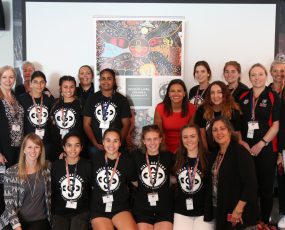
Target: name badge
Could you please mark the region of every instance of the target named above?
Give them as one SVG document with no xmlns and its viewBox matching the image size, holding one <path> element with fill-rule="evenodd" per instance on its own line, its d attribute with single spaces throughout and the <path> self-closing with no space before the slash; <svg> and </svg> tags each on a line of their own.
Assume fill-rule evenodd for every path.
<svg viewBox="0 0 285 230">
<path fill-rule="evenodd" d="M 115 201 L 113 199 L 113 195 L 104 195 L 103 197 L 102 195 L 103 201 L 103 203 L 109 203 Z"/>
<path fill-rule="evenodd" d="M 112 202 L 108 202 L 107 204 L 106 202 L 105 212 L 111 212 L 112 210 Z"/>
<path fill-rule="evenodd" d="M 100 122 L 100 124 L 99 128 L 104 129 L 108 129 L 110 125 L 110 122 Z"/>
<path fill-rule="evenodd" d="M 148 201 L 150 204 L 150 206 L 156 206 L 156 202 L 159 200 L 158 193 L 149 193 L 148 196 Z"/>
<path fill-rule="evenodd" d="M 71 201 L 67 201 L 66 206 L 66 208 L 76 209 L 77 207 L 77 202 Z"/>
<path fill-rule="evenodd" d="M 45 130 L 43 129 L 37 129 L 35 130 L 35 134 L 36 134 L 41 137 L 42 140 L 45 134 Z"/>
<path fill-rule="evenodd" d="M 259 125 L 257 121 L 251 121 L 249 122 L 248 123 L 248 130 L 255 130 L 259 129 Z"/>
<path fill-rule="evenodd" d="M 192 198 L 188 198 L 187 200 L 186 198 L 186 209 L 189 210 L 193 210 L 194 209 L 193 200 Z"/>
<path fill-rule="evenodd" d="M 252 130 L 248 129 L 247 136 L 247 138 L 252 139 L 253 139 L 254 134 L 254 130 Z"/>
<path fill-rule="evenodd" d="M 70 131 L 68 129 L 60 129 L 60 134 L 63 140 L 64 136 Z"/>
<path fill-rule="evenodd" d="M 18 132 L 20 131 L 20 125 L 13 124 L 12 126 L 12 130 Z"/>
</svg>

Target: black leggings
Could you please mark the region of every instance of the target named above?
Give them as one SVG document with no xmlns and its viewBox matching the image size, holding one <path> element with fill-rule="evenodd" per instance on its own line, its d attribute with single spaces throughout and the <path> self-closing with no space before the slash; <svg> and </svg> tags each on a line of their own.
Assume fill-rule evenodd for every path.
<svg viewBox="0 0 285 230">
<path fill-rule="evenodd" d="M 274 193 L 273 188 L 275 175 L 276 163 L 276 153 L 275 153 L 271 151 L 262 150 L 259 155 L 255 158 L 256 174 L 257 174 L 258 188 L 260 199 L 260 216 L 262 221 L 267 224 L 269 221 L 270 216 L 273 204 Z"/>
</svg>

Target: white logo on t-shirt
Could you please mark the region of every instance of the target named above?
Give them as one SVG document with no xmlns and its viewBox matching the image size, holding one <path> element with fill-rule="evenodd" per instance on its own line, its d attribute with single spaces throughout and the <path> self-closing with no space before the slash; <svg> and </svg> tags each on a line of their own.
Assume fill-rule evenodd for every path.
<svg viewBox="0 0 285 230">
<path fill-rule="evenodd" d="M 109 104 L 106 114 L 106 116 L 103 120 L 103 116 L 102 107 L 101 103 L 99 103 L 95 105 L 95 112 L 94 114 L 99 123 L 104 123 L 102 122 L 110 123 L 115 119 L 116 115 L 116 106 L 112 103 Z"/>
<path fill-rule="evenodd" d="M 60 179 L 61 192 L 63 199 L 67 201 L 70 200 L 76 201 L 77 200 L 81 197 L 83 188 L 82 187 L 83 180 L 80 176 L 76 175 L 76 177 L 74 181 L 74 176 L 72 173 L 70 176 L 70 186 L 68 186 L 68 180 L 66 176 L 66 175 Z"/>
<path fill-rule="evenodd" d="M 188 174 L 188 171 L 186 167 L 185 167 L 181 169 L 181 170 L 178 174 L 178 182 L 180 185 L 183 192 L 188 193 L 190 192 L 190 186 Z M 198 169 L 195 175 L 194 185 L 192 189 L 191 190 L 191 194 L 193 194 L 199 191 L 202 185 L 201 173 Z M 191 168 L 191 172 L 192 174 L 192 170 Z"/>
<path fill-rule="evenodd" d="M 75 126 L 76 121 L 75 116 L 76 116 L 76 112 L 73 109 L 69 108 L 64 108 L 62 112 L 62 109 L 58 109 L 55 113 L 55 121 L 58 128 L 63 129 L 69 129 Z"/>
<path fill-rule="evenodd" d="M 40 126 L 41 127 L 45 125 L 48 119 L 48 109 L 47 107 L 43 105 L 42 108 L 41 110 L 40 108 L 40 106 L 34 106 L 34 105 L 30 107 L 28 111 L 28 116 L 30 121 L 32 125 L 36 126 Z M 41 116 L 38 115 L 40 115 L 40 109 L 41 111 L 42 109 Z"/>
<path fill-rule="evenodd" d="M 162 165 L 160 163 L 157 172 L 157 174 L 154 186 L 154 188 L 158 188 L 162 186 L 165 182 L 167 177 L 165 173 L 165 167 Z M 152 188 L 151 182 L 150 180 L 149 171 L 147 165 L 145 164 L 141 172 L 140 178 L 142 182 L 146 187 L 151 188 Z M 152 178 L 153 180 L 155 177 L 156 172 L 157 164 L 156 162 L 150 162 L 150 166 Z"/>
<path fill-rule="evenodd" d="M 111 177 L 112 171 L 113 173 L 113 169 L 112 167 L 108 167 L 108 179 L 106 176 L 106 170 L 105 168 L 101 168 L 97 171 L 97 175 L 96 179 L 97 183 L 101 189 L 102 190 L 106 192 L 108 192 L 108 184 L 107 184 Z M 117 169 L 112 179 L 112 181 L 110 184 L 110 191 L 113 191 L 118 189 L 120 185 L 119 176 L 120 176 L 118 171 Z"/>
</svg>

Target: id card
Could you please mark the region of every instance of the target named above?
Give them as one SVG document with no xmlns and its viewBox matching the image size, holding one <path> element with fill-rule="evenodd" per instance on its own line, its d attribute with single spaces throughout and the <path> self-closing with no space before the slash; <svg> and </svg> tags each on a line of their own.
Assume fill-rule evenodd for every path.
<svg viewBox="0 0 285 230">
<path fill-rule="evenodd" d="M 258 130 L 259 129 L 259 125 L 257 121 L 251 121 L 249 122 L 248 123 L 248 130 Z"/>
<path fill-rule="evenodd" d="M 99 128 L 104 129 L 108 129 L 110 125 L 110 123 L 108 122 L 100 122 L 100 124 Z"/>
<path fill-rule="evenodd" d="M 20 131 L 20 125 L 14 124 L 12 126 L 12 130 L 18 132 Z"/>
<path fill-rule="evenodd" d="M 68 129 L 60 129 L 60 134 L 63 140 L 64 136 L 70 131 Z"/>
<path fill-rule="evenodd" d="M 115 201 L 113 199 L 113 195 L 104 195 L 103 197 L 102 195 L 103 203 L 109 203 Z"/>
<path fill-rule="evenodd" d="M 248 129 L 247 136 L 247 138 L 252 139 L 253 139 L 254 134 L 254 130 L 252 130 Z"/>
<path fill-rule="evenodd" d="M 112 212 L 112 202 L 108 202 L 107 204 L 106 202 L 105 212 Z"/>
<path fill-rule="evenodd" d="M 188 198 L 187 200 L 186 198 L 186 209 L 189 210 L 193 210 L 194 209 L 193 200 L 192 198 Z"/>
<path fill-rule="evenodd" d="M 150 204 L 150 206 L 156 206 L 156 202 L 159 200 L 158 193 L 149 193 L 148 196 L 148 201 Z"/>
<path fill-rule="evenodd" d="M 43 129 L 37 129 L 35 130 L 35 134 L 36 134 L 41 137 L 42 140 L 45 134 L 45 130 Z"/>
<path fill-rule="evenodd" d="M 66 208 L 76 209 L 77 207 L 77 202 L 73 201 L 67 201 L 66 206 Z"/>
</svg>

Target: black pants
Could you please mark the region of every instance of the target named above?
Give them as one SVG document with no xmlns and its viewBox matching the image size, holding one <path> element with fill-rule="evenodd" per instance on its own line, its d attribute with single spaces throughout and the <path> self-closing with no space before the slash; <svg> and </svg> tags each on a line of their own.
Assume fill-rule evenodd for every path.
<svg viewBox="0 0 285 230">
<path fill-rule="evenodd" d="M 258 186 L 258 190 L 260 198 L 260 216 L 262 221 L 267 224 L 269 221 L 270 216 L 273 204 L 274 193 L 273 188 L 275 175 L 276 163 L 276 155 L 277 154 L 272 151 L 268 151 L 268 148 L 264 149 L 260 153 L 255 159 L 256 172 L 257 176 Z"/>
<path fill-rule="evenodd" d="M 89 212 L 85 212 L 74 216 L 54 215 L 53 214 L 52 229 L 55 230 L 88 230 L 89 226 L 89 222 L 90 216 Z"/>
<path fill-rule="evenodd" d="M 28 222 L 21 222 L 22 229 L 25 230 L 49 230 L 51 229 L 48 220 L 44 219 L 46 220 L 40 220 Z"/>
<path fill-rule="evenodd" d="M 281 172 L 281 170 L 277 172 L 278 189 L 279 206 L 279 213 L 283 215 L 285 214 L 285 177 L 284 170 L 283 167 Z"/>
</svg>

